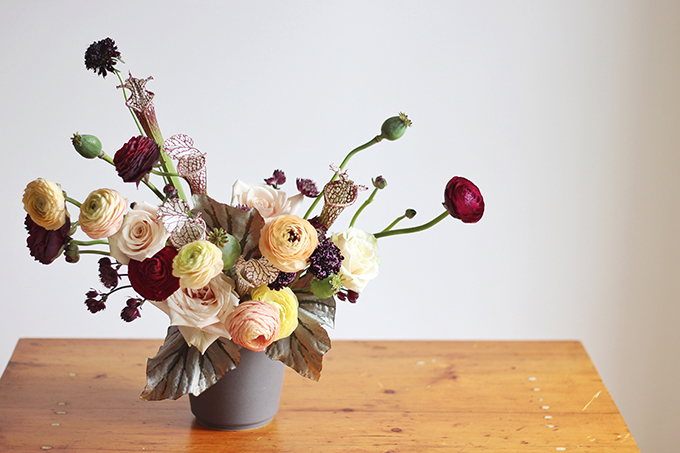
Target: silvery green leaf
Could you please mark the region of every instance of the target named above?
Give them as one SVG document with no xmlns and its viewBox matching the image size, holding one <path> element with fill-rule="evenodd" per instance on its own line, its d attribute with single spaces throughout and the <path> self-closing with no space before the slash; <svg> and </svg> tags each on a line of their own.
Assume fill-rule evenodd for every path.
<svg viewBox="0 0 680 453">
<path fill-rule="evenodd" d="M 323 356 L 331 348 L 331 342 L 326 331 L 315 318 L 309 315 L 302 307 L 298 312 L 298 327 L 289 337 L 279 340 L 268 347 L 266 351 L 268 356 L 273 360 L 279 360 L 303 376 L 313 380 L 318 381 L 321 372 Z"/>
<path fill-rule="evenodd" d="M 240 361 L 239 347 L 230 340 L 223 338 L 218 338 L 202 355 L 198 349 L 187 344 L 177 327 L 171 326 L 164 342 L 156 356 L 147 360 L 147 384 L 140 398 L 144 400 L 153 400 L 176 399 L 188 393 L 198 395 L 215 383 L 228 371 L 237 367 Z"/>
<path fill-rule="evenodd" d="M 209 232 L 216 228 L 221 228 L 236 238 L 240 245 L 245 259 L 257 258 L 261 256 L 258 245 L 260 235 L 260 231 L 264 225 L 264 220 L 256 209 L 243 210 L 226 204 L 221 203 L 205 195 L 194 195 L 193 199 L 195 207 L 192 212 L 196 213 L 200 212 Z"/>
<path fill-rule="evenodd" d="M 336 301 L 333 297 L 321 299 L 308 290 L 310 281 L 314 277 L 307 272 L 302 278 L 298 279 L 291 284 L 290 288 L 295 291 L 299 302 L 300 309 L 306 311 L 308 315 L 315 319 L 320 323 L 332 328 L 335 327 Z"/>
</svg>

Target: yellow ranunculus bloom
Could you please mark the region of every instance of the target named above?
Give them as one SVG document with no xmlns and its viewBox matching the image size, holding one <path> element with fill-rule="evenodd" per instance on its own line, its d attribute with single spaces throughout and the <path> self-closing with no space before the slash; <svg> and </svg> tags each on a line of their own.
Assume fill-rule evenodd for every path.
<svg viewBox="0 0 680 453">
<path fill-rule="evenodd" d="M 267 302 L 277 307 L 281 318 L 281 324 L 278 336 L 276 340 L 287 337 L 293 333 L 298 325 L 298 299 L 292 290 L 288 287 L 278 290 L 270 290 L 266 284 L 255 289 L 251 294 L 252 299 Z"/>
<path fill-rule="evenodd" d="M 111 189 L 99 189 L 90 193 L 87 198 L 82 204 L 80 208 L 79 223 L 81 228 L 90 238 L 95 239 L 107 238 L 117 232 L 121 225 L 128 205 L 127 201 L 118 191 Z"/>
<path fill-rule="evenodd" d="M 200 289 L 207 285 L 211 280 L 222 272 L 223 266 L 222 252 L 217 246 L 206 240 L 198 240 L 190 243 L 181 248 L 173 261 L 173 275 L 180 279 L 181 288 Z"/>
<path fill-rule="evenodd" d="M 64 225 L 67 212 L 65 206 L 65 198 L 61 189 L 58 184 L 46 179 L 38 178 L 28 184 L 24 192 L 23 199 L 24 208 L 34 222 L 38 225 L 48 230 L 57 230 Z"/>
</svg>

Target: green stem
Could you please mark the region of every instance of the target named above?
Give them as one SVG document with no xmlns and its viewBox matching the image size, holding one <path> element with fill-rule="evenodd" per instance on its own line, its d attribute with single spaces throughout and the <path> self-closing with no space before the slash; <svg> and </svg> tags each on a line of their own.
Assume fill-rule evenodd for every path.
<svg viewBox="0 0 680 453">
<path fill-rule="evenodd" d="M 128 97 L 124 87 L 125 83 L 122 78 L 120 74 L 120 71 L 116 70 L 114 70 L 120 82 L 125 101 L 127 107 Z M 135 114 L 132 108 L 128 106 L 128 110 L 129 110 L 136 124 L 141 135 L 145 135 L 145 134 L 142 127 Z"/>
<path fill-rule="evenodd" d="M 152 169 L 151 172 L 153 174 L 165 177 L 181 177 L 176 173 L 169 173 Z"/>
<path fill-rule="evenodd" d="M 96 254 L 101 255 L 110 256 L 110 253 L 105 251 L 93 250 L 79 250 L 79 254 Z"/>
<path fill-rule="evenodd" d="M 107 294 L 106 293 L 107 297 L 114 293 L 115 292 L 124 289 L 132 288 L 132 285 L 122 285 L 124 286 L 120 286 L 113 289 L 108 293 Z"/>
<path fill-rule="evenodd" d="M 397 224 L 406 217 L 406 215 L 402 215 L 402 216 L 397 217 L 394 221 L 383 230 L 381 232 L 389 231 L 390 230 Z"/>
<path fill-rule="evenodd" d="M 103 245 L 107 245 L 109 244 L 108 240 L 100 240 L 84 241 L 72 240 L 69 242 L 79 246 L 86 246 L 102 244 Z"/>
<path fill-rule="evenodd" d="M 377 136 L 371 140 L 363 145 L 356 148 L 349 152 L 342 162 L 339 168 L 339 173 L 343 170 L 349 161 L 354 155 L 363 150 L 381 141 L 381 136 Z M 303 219 L 307 219 L 310 215 L 323 196 L 323 189 L 316 198 L 310 207 L 305 214 Z M 330 180 L 329 183 L 334 181 L 338 177 L 338 173 L 335 173 Z"/>
<path fill-rule="evenodd" d="M 377 238 L 394 235 L 412 233 L 422 231 L 431 227 L 438 223 L 449 215 L 448 211 L 444 211 L 443 213 L 429 222 L 419 226 L 394 230 L 384 230 L 373 235 Z"/>
<path fill-rule="evenodd" d="M 350 223 L 349 227 L 352 228 L 354 225 L 360 213 L 364 210 L 366 206 L 372 202 L 375 196 L 375 195 L 379 189 L 378 188 L 374 188 L 374 189 L 369 197 L 357 210 Z"/>
<path fill-rule="evenodd" d="M 74 205 L 79 208 L 81 207 L 81 203 L 74 199 L 67 196 L 65 196 L 65 201 L 72 203 Z"/>
</svg>

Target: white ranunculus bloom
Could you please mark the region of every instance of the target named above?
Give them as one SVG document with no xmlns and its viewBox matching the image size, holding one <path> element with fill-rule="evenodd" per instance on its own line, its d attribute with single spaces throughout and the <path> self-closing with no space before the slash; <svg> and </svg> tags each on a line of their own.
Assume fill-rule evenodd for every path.
<svg viewBox="0 0 680 453">
<path fill-rule="evenodd" d="M 141 261 L 154 255 L 164 247 L 170 234 L 162 223 L 157 218 L 158 207 L 145 202 L 135 204 L 133 209 L 127 213 L 119 230 L 109 238 L 110 253 L 120 264 L 128 264 L 131 259 Z"/>
<path fill-rule="evenodd" d="M 343 259 L 340 272 L 344 286 L 349 289 L 358 293 L 362 291 L 368 282 L 378 276 L 380 261 L 378 254 L 378 247 L 377 240 L 373 235 L 353 227 L 341 233 L 334 233 L 330 236 L 332 241 L 340 249 Z"/>
<path fill-rule="evenodd" d="M 237 179 L 233 186 L 231 205 L 236 206 L 240 205 L 252 208 L 256 208 L 262 217 L 266 219 L 281 215 L 291 215 L 295 213 L 303 201 L 304 195 L 300 194 L 288 198 L 285 192 L 265 184 L 249 184 Z"/>
<path fill-rule="evenodd" d="M 203 353 L 217 338 L 222 337 L 231 338 L 226 326 L 226 318 L 233 311 L 239 300 L 234 290 L 234 282 L 222 273 L 214 278 L 203 288 L 197 290 L 186 288 L 181 288 L 170 296 L 167 300 L 159 302 L 151 302 L 170 316 L 170 325 L 178 326 L 181 333 L 188 344 L 196 347 Z"/>
</svg>

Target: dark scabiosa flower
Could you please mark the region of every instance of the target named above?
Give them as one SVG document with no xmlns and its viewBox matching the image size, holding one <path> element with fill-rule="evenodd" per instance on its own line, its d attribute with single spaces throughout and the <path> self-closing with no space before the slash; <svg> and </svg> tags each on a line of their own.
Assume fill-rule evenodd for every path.
<svg viewBox="0 0 680 453">
<path fill-rule="evenodd" d="M 131 322 L 137 318 L 141 317 L 140 308 L 143 301 L 137 298 L 128 298 L 126 305 L 122 310 L 120 315 L 123 320 L 127 322 Z"/>
<path fill-rule="evenodd" d="M 315 183 L 311 179 L 307 179 L 297 178 L 296 183 L 298 190 L 305 196 L 311 198 L 316 198 L 320 193 Z"/>
<path fill-rule="evenodd" d="M 85 53 L 85 65 L 88 70 L 91 69 L 96 73 L 105 78 L 107 73 L 115 71 L 114 65 L 120 60 L 121 55 L 115 43 L 112 39 L 107 37 L 106 39 L 94 42 L 89 46 Z"/>
<path fill-rule="evenodd" d="M 30 251 L 30 255 L 43 264 L 50 264 L 63 252 L 66 246 L 71 241 L 69 234 L 71 226 L 69 217 L 66 216 L 64 225 L 56 230 L 48 230 L 36 224 L 27 213 L 25 221 L 25 226 L 28 232 L 27 245 Z"/>
<path fill-rule="evenodd" d="M 99 260 L 99 275 L 101 283 L 107 288 L 112 289 L 116 288 L 121 277 L 118 273 L 118 269 L 120 268 L 120 263 L 114 268 L 111 261 L 108 257 L 104 257 Z"/>
<path fill-rule="evenodd" d="M 278 291 L 290 285 L 295 279 L 297 275 L 296 273 L 279 272 L 277 278 L 272 282 L 268 284 L 269 289 Z"/>
<path fill-rule="evenodd" d="M 114 162 L 117 172 L 124 182 L 134 182 L 138 185 L 141 180 L 146 177 L 153 167 L 160 160 L 160 150 L 157 144 L 153 139 L 142 136 L 137 136 L 131 138 L 121 149 L 117 151 L 114 157 Z"/>
<path fill-rule="evenodd" d="M 309 259 L 310 264 L 309 268 L 309 272 L 313 274 L 317 279 L 322 280 L 333 274 L 337 274 L 341 268 L 343 257 L 338 247 L 328 238 L 326 238 L 320 243 L 312 254 Z"/>
<path fill-rule="evenodd" d="M 173 185 L 169 184 L 167 184 L 163 189 L 163 191 L 166 197 L 166 200 L 170 200 L 174 199 L 178 197 L 178 190 Z"/>
<path fill-rule="evenodd" d="M 276 189 L 278 189 L 280 185 L 284 184 L 286 182 L 286 178 L 285 173 L 281 170 L 278 169 L 273 172 L 273 176 L 269 178 L 264 179 L 266 184 L 271 186 Z"/>
<path fill-rule="evenodd" d="M 92 313 L 96 313 L 105 309 L 106 305 L 105 303 L 108 297 L 108 294 L 102 294 L 97 291 L 92 289 L 86 293 L 86 299 L 85 303 L 88 309 Z"/>
<path fill-rule="evenodd" d="M 476 223 L 482 218 L 485 207 L 484 200 L 478 187 L 466 178 L 456 176 L 449 181 L 445 189 L 445 199 L 444 206 L 452 217 L 459 219 L 465 223 Z"/>
</svg>

